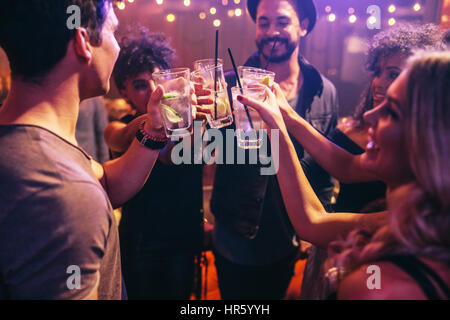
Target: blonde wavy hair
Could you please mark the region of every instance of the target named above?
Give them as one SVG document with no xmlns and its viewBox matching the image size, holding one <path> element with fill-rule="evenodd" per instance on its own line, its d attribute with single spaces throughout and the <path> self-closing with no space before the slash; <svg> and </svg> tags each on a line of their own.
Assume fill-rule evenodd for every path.
<svg viewBox="0 0 450 320">
<path fill-rule="evenodd" d="M 329 258 L 325 266 L 340 271 L 338 279 L 353 271 L 363 264 L 380 260 L 390 255 L 407 254 L 429 258 L 443 262 L 450 266 L 450 89 L 450 51 L 439 51 L 427 52 L 423 51 L 417 53 L 409 59 L 407 68 L 408 76 L 407 95 L 409 109 L 405 111 L 404 119 L 409 161 L 415 178 L 414 182 L 397 189 L 388 200 L 389 219 L 387 225 L 373 232 L 362 230 L 355 230 L 344 240 L 331 243 L 329 249 Z"/>
</svg>

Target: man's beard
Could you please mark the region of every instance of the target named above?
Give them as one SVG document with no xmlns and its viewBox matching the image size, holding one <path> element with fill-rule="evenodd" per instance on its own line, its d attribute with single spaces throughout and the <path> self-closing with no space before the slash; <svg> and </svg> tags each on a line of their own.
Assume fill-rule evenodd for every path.
<svg viewBox="0 0 450 320">
<path fill-rule="evenodd" d="M 283 62 L 289 60 L 292 55 L 297 47 L 299 43 L 291 42 L 287 39 L 275 37 L 273 38 L 265 38 L 260 41 L 256 40 L 256 45 L 260 54 L 266 59 L 264 60 L 274 63 L 278 63 Z M 268 45 L 271 41 L 276 41 L 276 45 L 275 48 L 279 47 L 279 46 L 284 44 L 286 48 L 286 52 L 283 54 L 278 56 L 272 55 L 272 49 L 270 53 L 272 56 L 266 55 L 263 50 L 264 46 Z"/>
</svg>

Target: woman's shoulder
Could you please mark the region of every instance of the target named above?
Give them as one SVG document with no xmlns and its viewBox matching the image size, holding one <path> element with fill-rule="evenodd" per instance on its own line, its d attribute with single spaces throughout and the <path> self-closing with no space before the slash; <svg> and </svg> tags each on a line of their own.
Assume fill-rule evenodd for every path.
<svg viewBox="0 0 450 320">
<path fill-rule="evenodd" d="M 421 287 L 420 279 L 413 278 L 401 267 L 391 259 L 386 259 L 369 264 L 364 264 L 343 279 L 339 285 L 338 295 L 339 299 L 385 300 L 396 300 L 400 299 L 415 300 L 428 299 Z M 447 291 L 450 284 L 450 266 L 444 262 L 422 258 L 418 259 L 411 257 L 419 264 L 423 264 L 437 274 L 447 287 Z M 438 287 L 435 282 L 431 282 L 443 299 L 445 295 L 442 289 L 437 289 Z M 415 263 L 409 259 L 406 265 L 409 270 Z M 423 275 L 429 278 L 429 275 Z"/>
<path fill-rule="evenodd" d="M 426 298 L 420 287 L 412 278 L 393 263 L 388 261 L 379 261 L 372 264 L 366 264 L 361 266 L 356 270 L 351 273 L 341 281 L 338 291 L 338 298 L 345 300 L 393 300 L 406 299 L 417 300 Z"/>
<path fill-rule="evenodd" d="M 364 149 L 366 147 L 368 140 L 367 128 L 358 126 L 357 122 L 353 118 L 349 117 L 345 117 L 340 119 L 338 123 L 337 128 L 343 133 L 350 139 L 359 146 Z"/>
</svg>

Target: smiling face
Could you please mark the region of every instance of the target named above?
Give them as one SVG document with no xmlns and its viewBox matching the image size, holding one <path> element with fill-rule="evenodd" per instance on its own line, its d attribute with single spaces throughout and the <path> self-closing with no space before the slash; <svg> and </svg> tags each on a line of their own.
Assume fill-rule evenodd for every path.
<svg viewBox="0 0 450 320">
<path fill-rule="evenodd" d="M 256 44 L 260 53 L 267 60 L 271 57 L 271 62 L 282 62 L 288 60 L 292 55 L 294 51 L 298 48 L 301 37 L 306 35 L 307 29 L 308 19 L 304 19 L 301 24 L 293 3 L 287 0 L 276 1 L 270 0 L 262 0 L 259 4 L 257 9 L 256 24 Z M 273 51 L 272 56 L 271 54 L 275 39 L 277 39 L 277 43 Z"/>
<path fill-rule="evenodd" d="M 373 99 L 374 107 L 378 106 L 383 102 L 386 97 L 387 91 L 390 86 L 393 82 L 401 73 L 405 66 L 407 57 L 403 54 L 400 51 L 390 56 L 380 58 L 379 62 L 376 69 L 371 85 L 371 90 Z"/>
<path fill-rule="evenodd" d="M 362 163 L 365 168 L 375 174 L 391 188 L 410 182 L 413 178 L 412 170 L 409 162 L 407 145 L 405 137 L 405 112 L 408 107 L 407 100 L 407 82 L 408 76 L 407 72 L 403 72 L 392 84 L 388 91 L 386 99 L 379 105 L 373 109 L 365 113 L 364 119 L 370 126 L 368 133 L 369 135 L 369 142 L 362 157 Z"/>
<path fill-rule="evenodd" d="M 127 79 L 124 84 L 124 89 L 120 90 L 123 97 L 137 110 L 138 114 L 145 114 L 147 111 L 147 105 L 151 94 L 154 87 L 152 83 L 152 77 L 150 72 L 143 72 L 132 78 Z M 160 71 L 156 67 L 154 71 Z"/>
</svg>

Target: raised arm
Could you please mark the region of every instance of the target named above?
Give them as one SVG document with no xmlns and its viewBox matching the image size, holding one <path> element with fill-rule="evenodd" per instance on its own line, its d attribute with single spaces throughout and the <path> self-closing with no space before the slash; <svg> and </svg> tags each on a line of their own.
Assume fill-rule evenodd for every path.
<svg viewBox="0 0 450 320">
<path fill-rule="evenodd" d="M 266 92 L 268 98 L 265 104 L 243 97 L 242 103 L 250 106 L 258 110 L 269 129 L 278 130 L 279 134 L 279 141 L 272 140 L 272 132 L 269 130 L 269 136 L 271 139 L 271 145 L 275 146 L 278 142 L 279 160 L 277 176 L 286 209 L 292 224 L 297 234 L 303 239 L 321 247 L 327 247 L 330 242 L 344 236 L 357 227 L 376 228 L 384 224 L 385 213 L 365 214 L 339 213 L 328 214 L 315 194 L 306 177 L 303 171 L 279 109 L 275 97 L 268 88 Z M 277 152 L 275 148 L 271 152 Z"/>
<path fill-rule="evenodd" d="M 104 138 L 109 148 L 114 152 L 121 153 L 125 153 L 135 139 L 136 133 L 142 123 L 147 119 L 148 115 L 141 115 L 127 124 L 120 121 L 112 121 L 106 128 L 104 132 Z M 206 115 L 211 113 L 210 109 L 203 107 L 203 105 L 213 103 L 213 101 L 209 99 L 197 99 L 197 95 L 209 95 L 211 91 L 203 89 L 201 86 L 194 87 L 192 83 L 191 99 L 193 112 L 193 119 L 198 120 L 202 120 L 206 119 Z M 169 141 L 166 147 L 161 150 L 158 159 L 165 164 L 173 164 L 171 157 L 172 150 L 176 143 Z"/>
<path fill-rule="evenodd" d="M 346 183 L 355 182 L 372 181 L 379 180 L 372 174 L 360 166 L 360 160 L 361 156 L 354 155 L 341 148 L 333 143 L 321 134 L 310 124 L 292 109 L 288 103 L 278 84 L 274 84 L 273 90 L 277 99 L 279 107 L 287 129 L 304 148 L 327 172 L 340 181 Z"/>
<path fill-rule="evenodd" d="M 119 121 L 113 121 L 108 124 L 104 132 L 104 137 L 107 144 L 110 149 L 115 152 L 122 153 L 126 152 L 135 138 L 135 135 L 140 125 L 147 117 L 147 115 L 141 115 L 127 124 Z"/>
<path fill-rule="evenodd" d="M 92 166 L 97 177 L 107 192 L 113 206 L 119 206 L 133 197 L 144 185 L 159 155 L 159 150 L 153 150 L 141 145 L 135 138 L 126 150 L 124 155 L 111 161 L 105 162 L 102 166 L 94 161 Z M 148 112 L 145 116 L 145 121 L 144 130 L 151 135 L 157 137 L 164 137 L 164 132 L 159 106 L 163 93 L 163 89 L 159 86 L 151 95 L 148 105 Z M 132 136 L 135 134 L 138 126 Z"/>
</svg>

